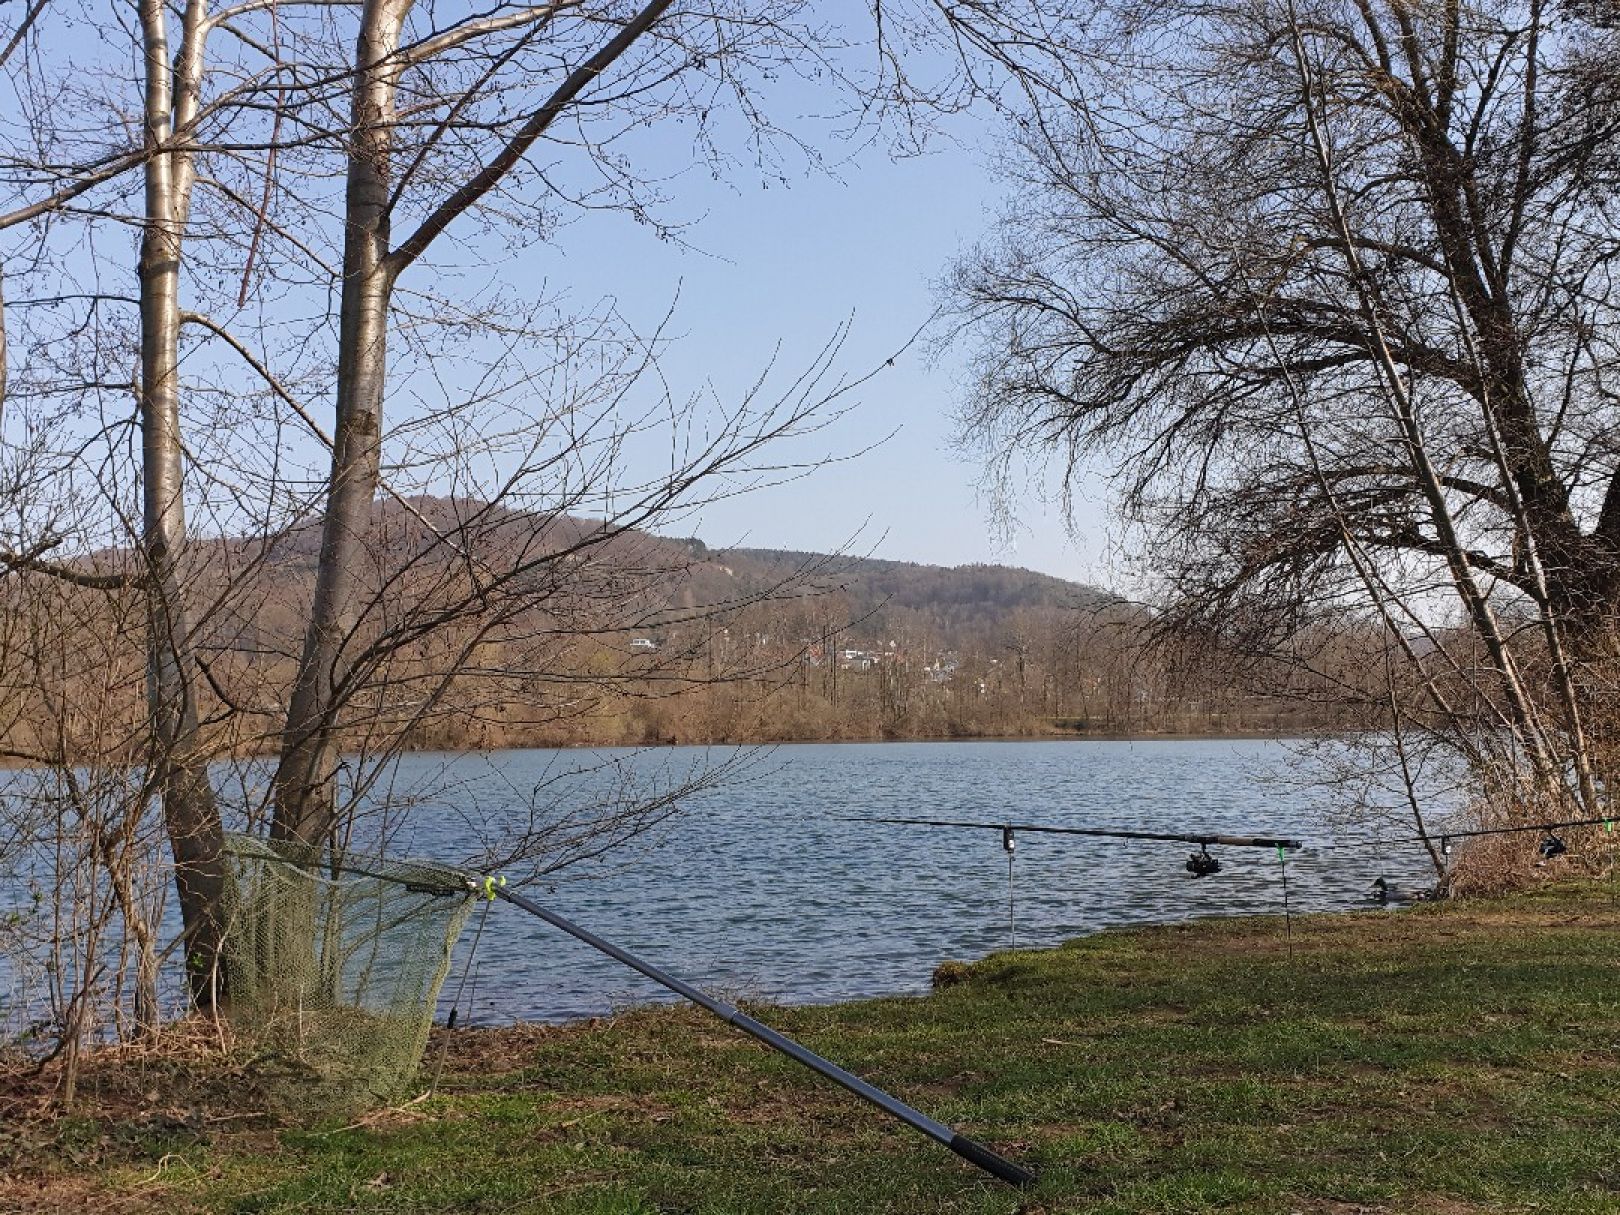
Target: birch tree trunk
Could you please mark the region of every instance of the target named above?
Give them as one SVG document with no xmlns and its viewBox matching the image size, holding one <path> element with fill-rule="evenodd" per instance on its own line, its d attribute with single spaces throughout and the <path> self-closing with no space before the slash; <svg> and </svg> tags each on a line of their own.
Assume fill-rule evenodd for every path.
<svg viewBox="0 0 1620 1215">
<path fill-rule="evenodd" d="M 140 9 L 145 67 L 145 143 L 150 154 L 145 169 L 144 223 L 138 272 L 141 333 L 139 401 L 142 427 L 143 532 L 149 631 L 147 693 L 152 732 L 153 782 L 160 797 L 173 859 L 186 947 L 186 966 L 193 1001 L 206 1006 L 217 992 L 223 880 L 222 825 L 199 732 L 192 626 L 178 569 L 187 540 L 179 389 L 180 269 L 195 169 L 185 143 L 199 95 L 202 43 L 207 31 L 205 0 L 190 0 L 182 18 L 182 44 L 171 68 L 165 9 L 161 0 L 142 0 Z"/>
</svg>

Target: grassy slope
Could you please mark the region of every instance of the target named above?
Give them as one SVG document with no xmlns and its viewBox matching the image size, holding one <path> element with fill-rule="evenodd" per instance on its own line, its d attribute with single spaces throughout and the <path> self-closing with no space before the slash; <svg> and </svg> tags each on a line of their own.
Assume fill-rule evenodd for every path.
<svg viewBox="0 0 1620 1215">
<path fill-rule="evenodd" d="M 997 955 L 974 969 L 972 982 L 931 996 L 769 1012 L 765 1019 L 928 1111 L 1043 1171 L 1041 1187 L 1023 1195 L 980 1177 L 948 1153 L 695 1011 L 645 1011 L 589 1027 L 458 1033 L 439 1098 L 338 1133 L 267 1131 L 126 1133 L 118 1149 L 91 1154 L 92 1170 L 30 1179 L 34 1201 L 238 1211 L 813 1212 L 1424 1212 L 1620 1212 L 1620 918 L 1606 890 L 1572 888 L 1508 900 L 1296 921 L 1292 960 L 1275 920 L 1227 920 L 1091 937 L 1055 951 Z"/>
</svg>

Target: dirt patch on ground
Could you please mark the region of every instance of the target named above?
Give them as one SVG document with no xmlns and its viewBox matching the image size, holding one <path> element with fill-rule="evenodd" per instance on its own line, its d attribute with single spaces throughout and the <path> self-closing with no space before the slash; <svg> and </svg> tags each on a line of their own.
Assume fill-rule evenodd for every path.
<svg viewBox="0 0 1620 1215">
<path fill-rule="evenodd" d="M 437 1027 L 433 1030 L 424 1057 L 424 1069 L 430 1072 L 437 1070 L 442 1059 L 444 1074 L 475 1073 L 482 1077 L 506 1075 L 528 1066 L 537 1048 L 568 1035 L 597 1027 L 600 1023 L 594 1019 L 575 1028 L 538 1024 L 521 1024 L 497 1028 L 469 1028 L 450 1030 Z"/>
<path fill-rule="evenodd" d="M 63 1215 L 68 1212 L 89 1212 L 110 1209 L 106 1193 L 82 1177 L 72 1175 L 52 1174 L 18 1178 L 0 1176 L 0 1211 L 8 1215 Z M 162 1210 L 175 1211 L 173 1197 L 155 1186 L 151 1193 L 120 1192 L 116 1200 L 116 1210 L 122 1215 L 141 1215 Z"/>
<path fill-rule="evenodd" d="M 18 1059 L 0 1061 L 0 1126 L 46 1128 L 67 1120 L 130 1124 L 161 1117 L 181 1126 L 242 1120 L 253 1106 L 252 1081 L 234 1055 L 228 1028 L 211 1018 L 199 1016 L 169 1025 L 153 1038 L 91 1049 L 79 1061 L 71 1102 L 67 1101 L 67 1069 L 60 1058 L 41 1063 Z"/>
<path fill-rule="evenodd" d="M 64 1103 L 67 1076 L 61 1059 L 40 1063 L 14 1058 L 0 1062 L 0 1213 L 91 1211 L 109 1209 L 105 1184 L 110 1171 L 134 1166 L 152 1172 L 154 1184 L 168 1168 L 183 1167 L 182 1153 L 229 1138 L 234 1141 L 269 1140 L 274 1128 L 241 1065 L 233 1061 L 228 1031 L 210 1018 L 198 1017 L 173 1024 L 151 1039 L 89 1050 L 80 1061 L 72 1102 Z M 114 1204 L 119 1212 L 176 1211 L 167 1186 L 122 1186 Z"/>
</svg>

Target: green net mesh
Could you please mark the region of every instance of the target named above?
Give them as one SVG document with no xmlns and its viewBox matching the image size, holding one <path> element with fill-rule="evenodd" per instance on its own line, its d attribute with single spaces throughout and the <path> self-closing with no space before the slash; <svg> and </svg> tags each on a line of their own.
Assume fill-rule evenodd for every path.
<svg viewBox="0 0 1620 1215">
<path fill-rule="evenodd" d="M 335 867 L 319 848 L 232 834 L 225 839 L 230 872 L 224 954 L 231 1023 L 238 1042 L 248 1054 L 248 1068 L 267 1103 L 286 1116 L 343 1117 L 402 1097 L 420 1062 L 453 948 L 474 902 L 470 876 L 452 868 L 414 862 L 347 859 Z"/>
</svg>

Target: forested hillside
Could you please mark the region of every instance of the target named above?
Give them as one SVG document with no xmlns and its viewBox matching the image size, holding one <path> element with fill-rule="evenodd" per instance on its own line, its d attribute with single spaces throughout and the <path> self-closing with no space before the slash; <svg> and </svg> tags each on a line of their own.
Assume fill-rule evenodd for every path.
<svg viewBox="0 0 1620 1215">
<path fill-rule="evenodd" d="M 990 565 L 944 567 L 880 559 L 761 549 L 709 552 L 700 542 L 688 541 L 695 563 L 685 575 L 680 601 L 692 606 L 766 593 L 814 570 L 813 585 L 764 599 L 697 643 L 707 666 L 723 679 L 686 689 L 675 701 L 656 698 L 621 705 L 621 713 L 651 740 L 889 738 L 1080 734 L 1280 732 L 1358 724 L 1364 702 L 1348 705 L 1336 680 L 1267 672 L 1264 696 L 1244 690 L 1262 683 L 1245 664 L 1149 643 L 1149 612 L 1105 590 L 1022 569 Z M 648 640 L 686 654 L 692 647 L 690 630 L 677 626 Z"/>
<path fill-rule="evenodd" d="M 368 544 L 367 601 L 354 632 L 371 654 L 367 695 L 357 697 L 343 725 L 352 748 L 401 733 L 413 747 L 482 748 L 529 745 L 1289 730 L 1354 722 L 1327 682 L 1309 680 L 1292 695 L 1273 671 L 1265 698 L 1244 693 L 1251 680 L 1204 651 L 1191 663 L 1146 645 L 1147 612 L 1105 591 L 1025 570 L 984 564 L 949 568 L 870 558 L 757 549 L 710 551 L 702 542 L 625 531 L 604 542 L 578 517 L 518 513 L 471 501 L 419 498 L 375 505 Z M 137 594 L 38 580 L 14 588 L 8 647 L 16 657 L 6 738 L 14 758 L 106 752 L 111 739 L 138 736 L 144 656 Z M 216 748 L 242 753 L 273 747 L 276 709 L 290 695 L 318 558 L 320 529 L 314 522 L 278 535 L 199 542 L 191 579 L 211 605 L 198 624 L 202 719 Z M 504 613 L 482 570 L 521 571 L 525 607 Z M 86 576 L 105 579 L 131 566 L 133 554 L 107 551 L 79 563 Z"/>
</svg>

